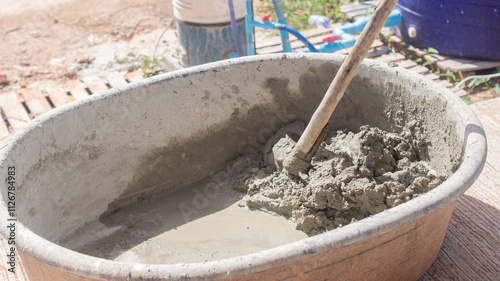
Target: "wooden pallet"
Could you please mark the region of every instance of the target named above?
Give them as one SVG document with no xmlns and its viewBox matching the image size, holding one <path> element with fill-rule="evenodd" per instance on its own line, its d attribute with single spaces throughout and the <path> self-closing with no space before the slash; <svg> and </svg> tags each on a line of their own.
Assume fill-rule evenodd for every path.
<svg viewBox="0 0 500 281">
<path fill-rule="evenodd" d="M 408 56 L 401 52 L 394 52 L 394 50 L 385 40 L 385 44 L 382 40 L 375 40 L 370 50 L 367 55 L 368 58 L 389 63 L 394 63 L 401 67 L 422 75 L 429 79 L 435 81 L 444 87 L 449 88 L 453 87 L 452 83 L 436 74 L 431 72 L 428 68 L 421 65 L 412 60 L 407 58 Z M 256 49 L 258 54 L 278 53 L 283 51 L 280 38 L 278 36 L 270 38 L 257 42 Z M 328 28 L 316 28 L 302 32 L 303 35 L 306 36 L 311 43 L 316 44 L 320 43 L 323 38 L 331 33 L 336 27 L 340 27 L 342 24 L 334 24 Z M 304 43 L 293 37 L 290 40 L 293 50 L 297 51 L 305 47 Z M 350 48 L 337 51 L 336 54 L 347 54 L 350 52 L 351 48 Z M 468 94 L 463 90 L 456 93 L 460 96 L 462 97 Z M 368 1 L 361 4 L 370 5 L 379 1 Z"/>
<path fill-rule="evenodd" d="M 448 71 L 453 71 L 458 78 L 463 79 L 468 76 L 476 74 L 477 71 L 492 69 L 500 66 L 500 61 L 486 61 L 454 57 L 445 55 L 429 53 L 429 52 L 413 46 L 411 46 L 395 35 L 392 32 L 389 28 L 384 28 L 381 33 L 381 40 L 387 45 L 394 48 L 399 52 L 408 57 L 412 57 L 413 61 L 419 58 L 424 62 L 428 62 L 437 73 L 445 73 Z"/>
<path fill-rule="evenodd" d="M 40 115 L 54 108 L 59 107 L 74 100 L 78 100 L 91 95 L 100 93 L 108 89 L 121 86 L 131 82 L 135 82 L 143 79 L 143 75 L 141 71 L 133 72 L 114 72 L 106 73 L 103 78 L 96 75 L 83 77 L 75 80 L 66 80 L 61 82 L 47 81 L 38 82 L 26 88 L 22 88 L 15 93 L 13 92 L 0 94 L 0 112 L 1 116 L 0 123 L 0 141 L 4 139 L 15 130 Z"/>
<path fill-rule="evenodd" d="M 468 76 L 476 74 L 477 71 L 489 69 L 493 69 L 500 66 L 500 61 L 488 61 L 469 59 L 429 53 L 424 50 L 411 46 L 398 37 L 392 34 L 389 28 L 384 28 L 382 34 L 382 41 L 390 47 L 395 47 L 397 51 L 414 60 L 420 58 L 424 63 L 428 61 L 436 73 L 445 73 L 448 71 L 453 71 L 458 78 L 463 79 Z M 355 20 L 363 17 L 371 13 L 379 1 L 377 0 L 369 1 L 347 5 L 340 8 L 341 12 L 345 13 L 347 18 L 351 20 Z"/>
<path fill-rule="evenodd" d="M 379 2 L 378 0 L 370 0 L 372 1 L 368 1 L 342 6 L 340 9 L 340 11 L 345 14 L 347 18 L 353 20 L 353 21 L 371 14 Z"/>
</svg>

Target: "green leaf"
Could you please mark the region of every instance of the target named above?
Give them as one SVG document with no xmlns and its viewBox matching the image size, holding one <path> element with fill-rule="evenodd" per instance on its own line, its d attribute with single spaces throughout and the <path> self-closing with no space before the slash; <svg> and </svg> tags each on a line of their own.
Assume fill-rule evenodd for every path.
<svg viewBox="0 0 500 281">
<path fill-rule="evenodd" d="M 434 49 L 436 48 L 430 47 L 424 50 L 426 51 L 426 52 L 430 54 L 439 54 L 438 50 Z"/>
<path fill-rule="evenodd" d="M 476 78 L 472 79 L 467 85 L 467 88 L 471 89 L 475 87 L 478 80 L 478 78 Z"/>
<path fill-rule="evenodd" d="M 371 13 L 371 12 L 370 8 L 366 8 L 365 15 L 365 16 L 369 16 Z"/>
<path fill-rule="evenodd" d="M 461 80 L 459 79 L 457 79 L 455 73 L 449 70 L 446 71 L 449 72 L 450 76 L 453 80 L 454 81 L 458 82 L 459 81 Z"/>
<path fill-rule="evenodd" d="M 499 93 L 500 95 L 500 86 L 499 84 L 495 84 L 495 85 L 492 89 L 494 93 L 498 95 Z"/>
<path fill-rule="evenodd" d="M 415 47 L 412 45 L 408 45 L 407 48 L 410 52 L 411 51 L 415 50 Z"/>
<path fill-rule="evenodd" d="M 473 104 L 473 101 L 469 98 L 471 97 L 464 97 L 463 100 L 467 105 L 469 105 Z"/>
</svg>

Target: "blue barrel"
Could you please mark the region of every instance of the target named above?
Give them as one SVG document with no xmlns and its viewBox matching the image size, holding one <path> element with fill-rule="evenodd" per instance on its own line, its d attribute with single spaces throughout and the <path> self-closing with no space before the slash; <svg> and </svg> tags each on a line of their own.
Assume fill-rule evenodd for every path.
<svg viewBox="0 0 500 281">
<path fill-rule="evenodd" d="M 421 48 L 433 47 L 443 54 L 460 57 L 484 60 L 500 60 L 500 0 L 400 0 L 396 7 L 402 14 L 402 24 L 395 29 L 396 34 L 408 43 Z"/>
</svg>

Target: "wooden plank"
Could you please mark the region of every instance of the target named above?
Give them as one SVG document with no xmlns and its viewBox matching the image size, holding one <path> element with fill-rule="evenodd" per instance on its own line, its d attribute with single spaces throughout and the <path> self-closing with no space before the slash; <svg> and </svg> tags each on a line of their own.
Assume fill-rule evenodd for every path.
<svg viewBox="0 0 500 281">
<path fill-rule="evenodd" d="M 398 62 L 398 66 L 403 68 L 407 68 L 405 69 L 411 68 L 418 65 L 417 63 L 411 60 L 405 60 L 401 62 Z"/>
<path fill-rule="evenodd" d="M 500 97 L 475 104 L 470 106 L 480 120 L 484 128 L 488 143 L 488 154 L 486 162 L 481 174 L 474 184 L 457 201 L 441 251 L 433 265 L 420 280 L 424 281 L 445 280 L 499 280 L 500 274 L 500 260 L 499 256 L 500 250 L 500 242 L 499 238 L 500 228 L 500 111 Z"/>
<path fill-rule="evenodd" d="M 63 105 L 72 101 L 72 100 L 64 88 L 60 83 L 53 83 L 53 84 L 46 87 L 45 90 L 46 93 L 56 108 Z"/>
<path fill-rule="evenodd" d="M 104 74 L 104 77 L 107 81 L 109 85 L 113 88 L 114 88 L 126 85 L 128 84 L 126 80 L 124 78 L 124 72 L 110 72 Z"/>
<path fill-rule="evenodd" d="M 394 44 L 399 44 L 403 42 L 398 36 L 394 35 L 393 35 L 389 37 L 390 42 Z"/>
<path fill-rule="evenodd" d="M 439 54 L 426 54 L 425 56 L 424 54 L 424 59 L 428 61 L 430 61 L 434 63 L 440 61 L 445 60 L 450 58 L 450 56 L 447 56 Z"/>
<path fill-rule="evenodd" d="M 400 53 L 391 53 L 389 54 L 388 54 L 375 58 L 375 60 L 386 62 L 394 62 L 406 59 L 406 57 Z"/>
<path fill-rule="evenodd" d="M 0 94 L 0 104 L 6 116 L 11 127 L 15 130 L 26 124 L 26 123 L 30 121 L 30 118 L 28 114 L 21 103 L 16 94 L 11 92 L 12 93 Z"/>
<path fill-rule="evenodd" d="M 354 4 L 341 6 L 340 9 L 341 12 L 346 14 L 347 15 L 350 13 L 361 10 L 365 10 L 371 6 L 363 3 L 356 3 Z"/>
<path fill-rule="evenodd" d="M 422 57 L 422 58 L 429 53 L 427 53 L 427 52 L 418 48 L 413 49 L 410 53 L 411 53 L 417 56 L 418 57 Z M 406 43 L 405 44 L 406 46 Z"/>
<path fill-rule="evenodd" d="M 85 84 L 84 84 L 78 80 L 65 80 L 65 85 L 70 94 L 72 95 L 75 100 L 81 99 L 86 97 L 89 96 L 88 93 L 85 88 Z"/>
<path fill-rule="evenodd" d="M 444 87 L 449 88 L 453 87 L 454 85 L 450 82 L 446 80 L 442 80 L 438 81 L 438 83 L 439 84 Z"/>
<path fill-rule="evenodd" d="M 144 78 L 144 73 L 140 70 L 135 70 L 137 71 L 129 72 L 124 77 L 131 83 L 137 82 L 143 80 Z"/>
<path fill-rule="evenodd" d="M 493 68 L 500 66 L 500 61 L 481 61 L 469 59 L 457 58 L 452 58 L 441 61 L 438 61 L 437 64 L 438 67 L 443 70 L 449 69 L 456 72 L 467 72 Z"/>
<path fill-rule="evenodd" d="M 96 75 L 92 75 L 90 76 L 82 77 L 81 80 L 85 83 L 86 87 L 90 90 L 92 94 L 96 94 L 100 93 L 109 89 L 107 85 L 106 86 L 107 81 L 100 77 Z"/>
<path fill-rule="evenodd" d="M 18 94 L 22 97 L 34 118 L 39 116 L 44 113 L 50 111 L 52 108 L 48 102 L 45 96 L 40 89 L 36 88 L 23 88 L 18 91 Z"/>
<path fill-rule="evenodd" d="M 388 53 L 392 50 L 390 48 L 384 47 L 383 48 L 371 51 L 368 52 L 366 56 L 366 57 L 371 58 L 379 57 L 380 56 Z"/>
<path fill-rule="evenodd" d="M 363 18 L 372 14 L 374 7 L 369 6 L 365 6 L 365 8 L 354 11 L 353 11 L 346 13 L 346 16 L 351 19 L 356 20 Z"/>
<path fill-rule="evenodd" d="M 417 65 L 415 66 L 407 69 L 413 72 L 415 72 L 419 74 L 425 74 L 429 72 L 429 69 L 421 65 Z"/>
<path fill-rule="evenodd" d="M 460 90 L 456 90 L 454 93 L 458 96 L 462 98 L 468 95 L 468 92 L 462 89 L 458 89 Z"/>
<path fill-rule="evenodd" d="M 366 8 L 372 8 L 372 9 L 377 5 L 379 1 L 378 0 L 374 0 L 372 1 L 366 1 L 362 3 L 357 3 L 349 5 L 345 5 L 341 7 L 340 6 L 340 11 L 347 14 L 347 13 L 360 10 L 366 10 Z"/>
<path fill-rule="evenodd" d="M 383 27 L 381 30 L 380 34 L 382 41 L 387 42 L 387 39 L 395 33 L 388 27 Z"/>
<path fill-rule="evenodd" d="M 431 80 L 436 80 L 440 78 L 439 76 L 433 73 L 430 73 L 426 74 L 423 76 Z"/>
</svg>

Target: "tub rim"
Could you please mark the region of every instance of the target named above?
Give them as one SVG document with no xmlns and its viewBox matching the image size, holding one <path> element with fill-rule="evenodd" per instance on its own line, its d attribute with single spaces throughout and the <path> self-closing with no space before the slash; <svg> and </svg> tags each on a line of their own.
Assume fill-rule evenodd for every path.
<svg viewBox="0 0 500 281">
<path fill-rule="evenodd" d="M 420 75 L 401 68 L 392 68 L 381 62 L 365 59 L 362 65 L 367 66 L 374 64 L 389 72 L 398 71 L 410 76 L 416 82 L 425 83 L 425 87 L 431 87 L 436 90 L 437 94 L 449 104 L 453 104 L 454 110 L 461 113 L 456 119 L 467 123 L 461 164 L 457 171 L 438 187 L 412 200 L 352 224 L 281 246 L 241 256 L 208 262 L 168 264 L 139 264 L 119 262 L 91 256 L 68 249 L 44 239 L 24 226 L 21 222 L 17 221 L 16 248 L 29 255 L 47 264 L 75 274 L 98 279 L 102 278 L 115 280 L 139 277 L 158 279 L 167 278 L 178 279 L 187 277 L 194 278 L 223 277 L 230 272 L 235 275 L 263 271 L 271 264 L 286 264 L 309 256 L 344 247 L 381 234 L 414 221 L 441 208 L 455 200 L 469 188 L 478 177 L 486 160 L 487 146 L 485 134 L 480 122 L 471 109 L 449 90 Z M 172 72 L 151 78 L 141 82 L 109 90 L 101 94 L 90 96 L 55 109 L 33 120 L 24 127 L 17 130 L 0 144 L 0 164 L 5 162 L 10 150 L 14 149 L 17 141 L 21 140 L 31 130 L 42 125 L 46 121 L 84 104 L 118 95 L 123 91 L 155 84 L 165 81 L 214 69 L 253 62 L 258 62 L 305 58 L 312 60 L 331 60 L 340 64 L 344 56 L 329 54 L 298 53 L 294 54 L 277 54 L 246 57 L 212 63 Z M 7 238 L 6 225 L 8 214 L 5 201 L 2 197 L 2 204 L 5 208 L 0 208 L 0 233 Z"/>
</svg>

